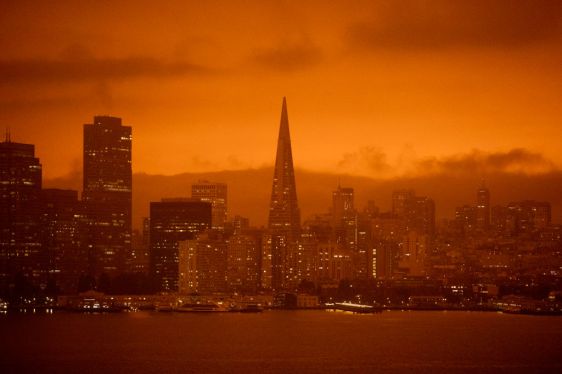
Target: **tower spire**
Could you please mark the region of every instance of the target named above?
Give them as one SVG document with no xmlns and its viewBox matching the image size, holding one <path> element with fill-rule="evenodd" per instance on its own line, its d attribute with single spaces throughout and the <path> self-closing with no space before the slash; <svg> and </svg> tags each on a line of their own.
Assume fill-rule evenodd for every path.
<svg viewBox="0 0 562 374">
<path fill-rule="evenodd" d="M 269 225 L 270 229 L 282 228 L 292 232 L 300 227 L 300 215 L 298 207 L 291 144 L 288 117 L 286 98 L 283 97 L 280 126 L 278 140 L 272 191 L 269 218 Z"/>
<path fill-rule="evenodd" d="M 282 138 L 288 142 L 290 148 L 290 134 L 289 130 L 288 113 L 287 108 L 286 97 L 283 97 L 282 106 L 280 125 L 279 134 L 279 140 Z"/>
<path fill-rule="evenodd" d="M 294 268 L 290 263 L 294 257 L 292 251 L 300 231 L 300 212 L 298 206 L 290 136 L 286 98 L 284 96 L 282 104 L 281 116 L 271 196 L 268 225 L 272 238 L 272 287 L 277 290 L 287 288 L 292 278 L 291 272 Z"/>
</svg>

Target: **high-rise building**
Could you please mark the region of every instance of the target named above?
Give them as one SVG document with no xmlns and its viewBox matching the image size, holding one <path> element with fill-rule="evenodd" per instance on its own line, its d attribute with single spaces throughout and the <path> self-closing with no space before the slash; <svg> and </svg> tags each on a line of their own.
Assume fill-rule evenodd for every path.
<svg viewBox="0 0 562 374">
<path fill-rule="evenodd" d="M 126 259 L 131 250 L 132 174 L 131 157 L 131 150 L 132 142 L 131 127 L 122 125 L 121 118 L 106 116 L 95 116 L 92 124 L 84 124 L 83 175 L 83 190 L 82 199 L 84 204 L 88 227 L 88 244 L 90 271 L 95 277 L 105 274 L 112 276 L 118 274 L 124 270 Z"/>
<path fill-rule="evenodd" d="M 72 294 L 78 291 L 79 278 L 87 274 L 87 259 L 83 233 L 79 213 L 81 208 L 78 198 L 78 191 L 55 189 L 42 189 L 42 216 L 41 220 L 42 230 L 42 242 L 44 250 L 49 259 L 48 266 L 49 277 L 56 287 L 57 291 L 63 294 Z"/>
<path fill-rule="evenodd" d="M 179 247 L 179 289 L 180 293 L 190 293 L 209 294 L 227 292 L 227 251 L 228 243 L 221 232 L 216 230 L 209 230 L 192 239 L 180 242 Z"/>
<path fill-rule="evenodd" d="M 383 215 L 371 220 L 371 247 L 368 254 L 370 261 L 371 274 L 373 278 L 382 279 L 388 279 L 392 278 L 396 269 L 399 258 L 399 253 L 398 249 L 401 242 L 407 232 L 404 227 L 403 219 L 399 218 L 394 215 Z"/>
<path fill-rule="evenodd" d="M 4 142 L 0 143 L 0 293 L 6 293 L 11 285 L 15 287 L 17 293 L 21 287 L 28 288 L 38 286 L 46 281 L 46 257 L 41 247 L 40 226 L 41 205 L 40 200 L 42 177 L 42 169 L 39 159 L 34 156 L 35 145 L 11 142 L 8 133 Z"/>
<path fill-rule="evenodd" d="M 192 197 L 212 204 L 212 228 L 218 230 L 224 230 L 225 223 L 227 220 L 227 185 L 224 183 L 219 183 L 202 180 L 192 185 Z"/>
<path fill-rule="evenodd" d="M 233 218 L 232 223 L 232 227 L 235 234 L 247 229 L 250 227 L 249 218 L 238 215 L 237 215 Z"/>
<path fill-rule="evenodd" d="M 245 229 L 237 230 L 229 239 L 228 247 L 227 266 L 227 276 L 229 289 L 233 291 L 255 293 L 260 286 L 260 270 L 263 230 L 257 229 L 249 229 Z"/>
<path fill-rule="evenodd" d="M 147 274 L 149 267 L 149 247 L 146 241 L 148 238 L 148 236 L 145 237 L 144 233 L 139 230 L 133 230 L 132 235 L 132 249 L 129 255 L 126 260 L 126 272 L 130 274 L 134 273 L 139 274 Z"/>
<path fill-rule="evenodd" d="M 397 190 L 393 191 L 392 198 L 392 213 L 397 216 L 401 217 L 407 214 L 410 206 L 411 201 L 415 195 L 415 191 L 408 189 L 404 189 L 402 190 Z"/>
<path fill-rule="evenodd" d="M 355 250 L 353 254 L 354 271 L 355 273 L 354 278 L 365 279 L 370 278 L 369 269 L 369 260 L 372 253 L 373 245 L 371 230 L 371 218 L 366 214 L 364 213 L 359 215 L 357 220 L 356 241 Z"/>
<path fill-rule="evenodd" d="M 345 248 L 353 252 L 356 250 L 357 244 L 357 213 L 354 207 L 354 192 L 353 188 L 343 188 L 340 185 L 332 194 L 332 212 L 333 226 L 336 237 L 336 241 Z"/>
<path fill-rule="evenodd" d="M 469 205 L 462 205 L 464 206 L 457 207 L 455 211 L 455 219 L 456 227 L 460 234 L 465 235 L 472 233 L 474 231 L 476 223 L 476 207 Z"/>
<path fill-rule="evenodd" d="M 371 276 L 375 279 L 391 279 L 397 266 L 397 261 L 398 246 L 396 242 L 381 240 L 379 241 L 375 241 L 371 250 L 370 256 L 371 262 Z"/>
<path fill-rule="evenodd" d="M 477 190 L 476 213 L 476 227 L 480 230 L 487 230 L 490 226 L 491 211 L 490 202 L 490 193 L 488 189 L 483 185 Z"/>
<path fill-rule="evenodd" d="M 328 241 L 326 242 L 319 242 L 317 245 L 317 262 L 318 266 L 317 273 L 317 277 L 320 282 L 330 281 L 334 281 L 338 282 L 344 279 L 351 279 L 354 275 L 352 254 L 344 247 L 332 241 Z"/>
<path fill-rule="evenodd" d="M 422 196 L 417 196 L 413 190 L 397 190 L 393 192 L 392 199 L 392 204 L 393 214 L 399 218 L 403 219 L 406 231 L 416 231 L 419 233 L 427 234 L 432 238 L 435 233 L 435 204 L 433 199 Z"/>
<path fill-rule="evenodd" d="M 179 271 L 179 242 L 187 240 L 193 240 L 197 234 L 211 228 L 211 204 L 197 200 L 183 199 L 167 199 L 160 202 L 150 202 L 150 272 L 158 288 L 163 291 L 178 291 Z"/>
<path fill-rule="evenodd" d="M 300 237 L 298 245 L 298 260 L 297 269 L 298 275 L 297 279 L 316 282 L 318 277 L 316 272 L 318 265 L 318 241 L 313 232 L 308 230 L 303 230 Z"/>
<path fill-rule="evenodd" d="M 411 208 L 407 218 L 409 231 L 415 230 L 416 232 L 428 235 L 431 239 L 435 234 L 435 204 L 434 200 L 428 197 L 420 196 L 413 197 Z"/>
<path fill-rule="evenodd" d="M 507 218 L 512 220 L 513 224 L 508 226 L 513 226 L 515 234 L 527 233 L 538 229 L 542 229 L 551 224 L 551 203 L 528 200 L 509 203 L 507 207 L 509 213 Z"/>
<path fill-rule="evenodd" d="M 359 220 L 360 216 L 354 207 L 354 192 L 353 188 L 343 188 L 339 186 L 332 194 L 332 211 L 333 225 L 336 241 L 342 248 L 342 250 L 347 250 L 346 256 L 350 256 L 352 259 L 354 276 L 353 274 L 352 278 L 363 278 L 367 277 L 368 258 L 367 253 L 368 242 L 367 229 L 368 225 L 363 225 L 360 229 Z"/>
<path fill-rule="evenodd" d="M 335 224 L 338 225 L 342 219 L 349 218 L 353 218 L 356 213 L 354 207 L 354 192 L 353 188 L 343 188 L 338 185 L 338 187 L 332 194 L 332 214 Z"/>
<path fill-rule="evenodd" d="M 400 244 L 400 258 L 399 267 L 409 275 L 414 275 L 416 276 L 425 275 L 425 262 L 427 253 L 428 239 L 427 235 L 419 233 L 415 231 L 409 231 Z"/>
<path fill-rule="evenodd" d="M 296 254 L 298 250 L 297 242 L 300 230 L 300 212 L 298 207 L 290 135 L 286 99 L 283 98 L 282 109 L 273 181 L 269 213 L 268 227 L 271 234 L 272 278 L 272 289 L 277 290 L 286 289 L 293 286 L 295 281 L 293 277 L 296 272 Z"/>
</svg>

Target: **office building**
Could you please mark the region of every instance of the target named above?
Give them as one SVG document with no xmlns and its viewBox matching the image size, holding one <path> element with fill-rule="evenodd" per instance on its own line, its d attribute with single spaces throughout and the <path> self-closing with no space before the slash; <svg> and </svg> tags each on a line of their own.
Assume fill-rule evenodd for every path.
<svg viewBox="0 0 562 374">
<path fill-rule="evenodd" d="M 490 193 L 488 189 L 483 185 L 477 190 L 476 209 L 476 228 L 480 230 L 487 230 L 490 226 L 491 211 L 490 200 Z"/>
<path fill-rule="evenodd" d="M 150 272 L 159 291 L 173 292 L 178 291 L 179 269 L 179 242 L 194 239 L 198 233 L 205 231 L 211 227 L 211 204 L 197 200 L 185 199 L 167 199 L 160 202 L 150 202 L 150 209 Z"/>
<path fill-rule="evenodd" d="M 131 252 L 132 173 L 131 158 L 131 150 L 132 142 L 131 127 L 122 125 L 121 118 L 106 116 L 95 116 L 92 124 L 84 124 L 83 169 L 83 191 L 82 198 L 84 205 L 88 228 L 88 252 L 91 274 L 95 277 L 105 274 L 111 277 L 123 272 L 125 268 L 126 258 Z"/>
<path fill-rule="evenodd" d="M 64 294 L 73 294 L 77 292 L 79 279 L 87 274 L 88 270 L 87 246 L 85 233 L 82 229 L 80 214 L 81 207 L 78 197 L 78 191 L 57 189 L 43 189 L 41 195 L 42 211 L 41 220 L 43 250 L 48 258 L 48 275 L 57 292 Z"/>
<path fill-rule="evenodd" d="M 283 98 L 282 110 L 278 140 L 269 213 L 268 227 L 271 235 L 272 289 L 277 290 L 292 288 L 299 280 L 295 279 L 297 266 L 296 254 L 298 250 L 298 239 L 300 231 L 300 212 L 298 206 L 290 136 L 286 99 Z"/>
<path fill-rule="evenodd" d="M 42 250 L 40 233 L 42 168 L 39 160 L 35 155 L 35 145 L 12 142 L 8 133 L 5 141 L 0 143 L 0 293 L 6 294 L 10 288 L 16 292 L 27 290 L 46 284 L 46 270 L 47 258 Z"/>
<path fill-rule="evenodd" d="M 212 207 L 212 229 L 223 231 L 227 220 L 227 185 L 224 183 L 219 183 L 202 180 L 192 185 L 192 198 L 198 199 L 202 201 L 211 203 Z"/>
<path fill-rule="evenodd" d="M 214 230 L 209 230 L 190 240 L 182 241 L 179 246 L 180 256 L 179 268 L 180 270 L 180 293 L 184 294 L 195 293 L 206 295 L 218 293 L 223 293 L 228 291 L 227 282 L 227 260 L 228 242 L 220 231 Z"/>
</svg>

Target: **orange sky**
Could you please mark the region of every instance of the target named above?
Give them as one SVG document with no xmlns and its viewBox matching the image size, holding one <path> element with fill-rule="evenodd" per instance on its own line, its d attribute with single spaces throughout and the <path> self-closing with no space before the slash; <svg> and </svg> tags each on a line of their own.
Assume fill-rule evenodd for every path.
<svg viewBox="0 0 562 374">
<path fill-rule="evenodd" d="M 5 0 L 0 5 L 0 126 L 10 126 L 13 140 L 36 144 L 46 178 L 61 176 L 81 167 L 82 126 L 98 114 L 121 116 L 126 124 L 133 125 L 133 171 L 164 174 L 256 167 L 273 164 L 282 97 L 287 96 L 295 165 L 306 169 L 382 177 L 424 173 L 459 159 L 493 160 L 496 156 L 510 159 L 501 168 L 510 171 L 539 172 L 562 166 L 562 20 L 562 2 L 556 1 L 414 1 L 306 1 L 185 1 L 167 2 L 63 1 L 41 2 Z M 523 149 L 522 155 L 513 158 L 513 149 Z"/>
</svg>

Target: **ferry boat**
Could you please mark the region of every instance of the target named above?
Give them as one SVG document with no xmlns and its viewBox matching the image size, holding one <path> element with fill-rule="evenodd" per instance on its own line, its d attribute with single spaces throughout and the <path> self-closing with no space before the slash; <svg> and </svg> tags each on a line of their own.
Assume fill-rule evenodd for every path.
<svg viewBox="0 0 562 374">
<path fill-rule="evenodd" d="M 206 313 L 227 312 L 228 310 L 222 306 L 212 303 L 195 303 L 193 304 L 185 304 L 175 309 L 176 312 L 193 313 L 193 312 Z"/>
<path fill-rule="evenodd" d="M 361 314 L 374 313 L 378 313 L 382 312 L 382 309 L 371 305 L 360 304 L 345 302 L 340 302 L 336 303 L 326 303 L 324 307 L 328 310 L 336 310 L 357 313 Z"/>
</svg>

